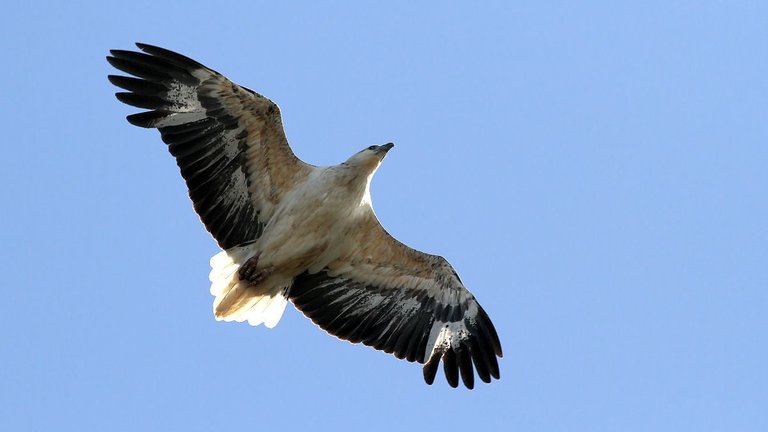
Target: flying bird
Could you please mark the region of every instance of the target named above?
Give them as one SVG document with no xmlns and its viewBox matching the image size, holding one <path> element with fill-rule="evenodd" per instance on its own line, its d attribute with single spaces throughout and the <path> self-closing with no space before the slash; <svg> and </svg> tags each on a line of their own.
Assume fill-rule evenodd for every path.
<svg viewBox="0 0 768 432">
<path fill-rule="evenodd" d="M 273 327 L 279 322 L 288 301 L 321 328 L 340 339 L 364 344 L 412 362 L 422 363 L 425 382 L 432 385 L 441 359 L 448 384 L 457 388 L 460 376 L 466 388 L 474 388 L 474 373 L 485 383 L 499 377 L 498 357 L 503 356 L 500 342 L 489 316 L 463 284 L 453 267 L 442 257 L 417 251 L 396 240 L 381 226 L 372 207 L 369 183 L 393 144 L 370 145 L 337 166 L 317 167 L 299 160 L 288 145 L 278 106 L 266 97 L 234 83 L 217 72 L 183 55 L 155 46 L 136 43 L 141 51 L 111 50 L 108 63 L 133 77 L 108 75 L 109 82 L 127 91 L 115 93 L 118 100 L 132 106 L 149 110 L 126 117 L 135 126 L 158 129 L 185 180 L 196 213 L 223 251 L 212 257 L 210 276 L 215 319 Z"/>
</svg>

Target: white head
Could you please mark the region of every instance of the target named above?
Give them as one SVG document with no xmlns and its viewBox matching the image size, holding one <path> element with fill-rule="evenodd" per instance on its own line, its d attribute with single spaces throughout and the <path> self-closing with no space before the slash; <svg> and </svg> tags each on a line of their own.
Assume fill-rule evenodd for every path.
<svg viewBox="0 0 768 432">
<path fill-rule="evenodd" d="M 379 166 L 389 150 L 394 147 L 394 143 L 388 143 L 383 145 L 372 145 L 351 156 L 344 164 L 361 169 L 366 172 L 373 173 Z"/>
</svg>

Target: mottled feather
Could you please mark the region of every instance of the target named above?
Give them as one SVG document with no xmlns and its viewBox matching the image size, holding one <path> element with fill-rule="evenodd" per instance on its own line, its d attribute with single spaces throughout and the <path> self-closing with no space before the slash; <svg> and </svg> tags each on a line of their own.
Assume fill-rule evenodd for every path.
<svg viewBox="0 0 768 432">
<path fill-rule="evenodd" d="M 191 59 L 165 49 L 145 44 L 136 44 L 144 53 L 112 49 L 108 61 L 115 67 L 138 78 L 109 75 L 111 83 L 129 91 L 117 93 L 118 99 L 127 104 L 152 111 L 130 115 L 127 120 L 138 126 L 159 129 L 163 139 L 176 159 L 187 186 L 196 211 L 207 228 L 222 248 L 226 249 L 258 239 L 282 195 L 312 171 L 313 167 L 299 160 L 291 150 L 286 139 L 278 106 L 267 98 L 232 82 L 217 72 Z"/>
</svg>

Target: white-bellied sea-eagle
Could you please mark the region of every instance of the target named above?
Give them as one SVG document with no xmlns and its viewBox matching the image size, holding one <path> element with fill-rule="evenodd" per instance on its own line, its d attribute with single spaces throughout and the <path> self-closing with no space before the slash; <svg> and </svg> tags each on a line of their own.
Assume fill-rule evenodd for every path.
<svg viewBox="0 0 768 432">
<path fill-rule="evenodd" d="M 392 238 L 380 224 L 372 209 L 369 188 L 372 176 L 393 144 L 373 145 L 351 156 L 348 160 L 336 166 L 316 167 L 297 159 L 288 144 L 277 105 L 265 97 L 234 83 L 215 71 L 185 56 L 152 45 L 136 44 L 141 51 L 112 50 L 108 63 L 133 77 L 109 75 L 110 82 L 126 91 L 115 94 L 122 103 L 149 110 L 126 117 L 135 126 L 158 129 L 186 182 L 195 211 L 223 251 L 211 258 L 211 293 L 215 298 L 212 310 L 217 320 L 276 326 L 288 301 L 326 332 L 351 342 L 363 344 L 424 365 L 424 380 L 431 385 L 441 359 L 448 383 L 456 388 L 460 377 L 468 389 L 474 386 L 474 370 L 484 383 L 500 377 L 497 357 L 503 356 L 499 339 L 490 319 L 444 258 L 414 250 Z"/>
</svg>

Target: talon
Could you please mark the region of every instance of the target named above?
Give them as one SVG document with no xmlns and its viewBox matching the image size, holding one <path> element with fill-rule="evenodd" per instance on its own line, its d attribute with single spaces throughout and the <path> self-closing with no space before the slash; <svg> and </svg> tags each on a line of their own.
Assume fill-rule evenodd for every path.
<svg viewBox="0 0 768 432">
<path fill-rule="evenodd" d="M 258 284 L 264 280 L 271 272 L 272 268 L 271 267 L 266 269 L 261 270 L 249 275 L 247 279 L 249 283 L 255 284 L 253 285 Z"/>
<path fill-rule="evenodd" d="M 265 269 L 257 269 L 260 253 L 257 254 L 245 261 L 241 266 L 238 272 L 241 280 L 245 280 L 253 284 L 257 284 L 265 279 L 272 271 L 273 267 L 269 267 Z"/>
</svg>

